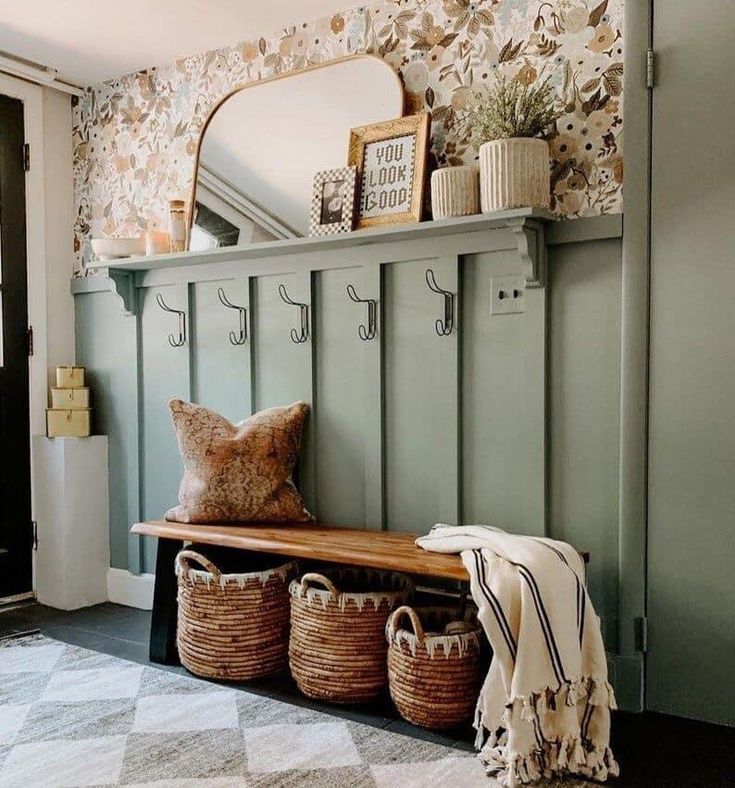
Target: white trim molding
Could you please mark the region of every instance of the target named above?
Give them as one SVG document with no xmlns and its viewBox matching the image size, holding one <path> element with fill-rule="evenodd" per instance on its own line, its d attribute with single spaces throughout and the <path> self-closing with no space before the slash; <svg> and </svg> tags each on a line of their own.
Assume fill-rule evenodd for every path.
<svg viewBox="0 0 735 788">
<path fill-rule="evenodd" d="M 0 52 L 0 72 L 37 84 L 55 89 L 76 96 L 84 96 L 83 87 L 59 78 L 57 70 L 24 58 L 18 57 L 6 52 Z"/>
<path fill-rule="evenodd" d="M 134 608 L 145 610 L 151 610 L 153 604 L 154 574 L 145 573 L 137 575 L 123 569 L 109 567 L 107 574 L 107 586 L 108 598 L 110 602 Z"/>
<path fill-rule="evenodd" d="M 30 145 L 34 163 L 26 175 L 26 223 L 27 243 L 28 323 L 33 326 L 37 341 L 34 346 L 34 353 L 30 360 L 30 408 L 31 434 L 45 434 L 45 410 L 47 406 L 47 307 L 45 228 L 43 109 L 42 87 L 0 73 L 0 94 L 21 100 L 24 108 L 25 139 Z"/>
</svg>

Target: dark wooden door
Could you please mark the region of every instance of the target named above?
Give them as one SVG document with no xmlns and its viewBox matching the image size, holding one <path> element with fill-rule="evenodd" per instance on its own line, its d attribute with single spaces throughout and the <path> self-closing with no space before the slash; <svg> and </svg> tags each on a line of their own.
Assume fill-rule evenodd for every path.
<svg viewBox="0 0 735 788">
<path fill-rule="evenodd" d="M 29 374 L 28 359 L 27 286 L 23 105 L 21 101 L 0 95 L 0 438 L 0 598 L 24 593 L 32 589 L 31 553 L 32 549 L 30 476 Z"/>
</svg>

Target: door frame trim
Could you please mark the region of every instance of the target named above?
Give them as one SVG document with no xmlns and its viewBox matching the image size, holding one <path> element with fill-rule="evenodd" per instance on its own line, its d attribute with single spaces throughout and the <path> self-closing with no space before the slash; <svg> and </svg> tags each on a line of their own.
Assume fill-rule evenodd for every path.
<svg viewBox="0 0 735 788">
<path fill-rule="evenodd" d="M 27 256 L 28 320 L 39 340 L 35 343 L 33 356 L 29 357 L 29 397 L 30 401 L 29 448 L 31 460 L 31 511 L 34 518 L 36 509 L 36 489 L 33 464 L 32 435 L 45 433 L 45 410 L 47 406 L 48 373 L 47 368 L 47 301 L 46 268 L 43 121 L 43 90 L 40 86 L 0 73 L 0 93 L 23 101 L 24 127 L 25 139 L 33 152 L 33 165 L 26 175 L 26 234 Z M 36 570 L 34 553 L 32 589 L 35 594 L 36 582 Z"/>
<path fill-rule="evenodd" d="M 617 650 L 621 671 L 618 700 L 621 707 L 633 711 L 642 711 L 644 706 L 644 656 L 637 641 L 636 622 L 646 614 L 648 411 L 649 328 L 650 316 L 650 218 L 651 93 L 646 84 L 646 52 L 650 46 L 652 26 L 652 0 L 639 3 L 627 2 L 624 11 L 624 33 L 625 181 L 624 231 L 622 261 L 619 507 L 618 600 L 619 617 Z"/>
</svg>

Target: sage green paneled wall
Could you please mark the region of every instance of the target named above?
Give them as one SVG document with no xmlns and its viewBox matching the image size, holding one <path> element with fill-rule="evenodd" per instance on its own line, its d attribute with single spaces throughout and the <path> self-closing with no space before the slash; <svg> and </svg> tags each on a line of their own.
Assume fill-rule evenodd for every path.
<svg viewBox="0 0 735 788">
<path fill-rule="evenodd" d="M 235 332 L 235 340 L 239 340 L 240 318 L 238 311 L 223 308 L 218 295 L 220 286 L 228 302 L 247 309 L 245 328 L 247 337 L 252 332 L 247 320 L 250 313 L 249 281 L 243 278 L 222 283 L 216 282 L 199 282 L 191 286 L 191 308 L 193 314 L 207 314 L 207 321 L 198 321 L 191 326 L 191 398 L 196 401 L 222 414 L 232 421 L 239 421 L 252 411 L 251 376 L 251 342 L 246 340 L 241 346 L 229 342 L 230 332 Z M 227 370 L 227 385 L 223 385 L 222 370 Z"/>
<path fill-rule="evenodd" d="M 458 502 L 458 412 L 458 370 L 459 334 L 454 332 L 448 336 L 437 336 L 434 323 L 443 313 L 443 298 L 430 291 L 425 284 L 426 269 L 431 266 L 439 286 L 456 293 L 458 289 L 458 260 L 454 257 L 403 262 L 386 266 L 384 284 L 384 335 L 386 339 L 384 354 L 385 450 L 385 506 L 386 528 L 398 531 L 415 531 L 433 522 L 455 522 L 459 519 Z"/>
<path fill-rule="evenodd" d="M 174 285 L 165 287 L 148 288 L 140 290 L 140 330 L 139 334 L 141 427 L 140 451 L 141 483 L 140 507 L 142 519 L 159 519 L 176 499 L 183 468 L 168 413 L 167 402 L 173 397 L 190 399 L 191 378 L 189 346 L 171 347 L 168 341 L 169 334 L 178 339 L 178 321 L 176 316 L 163 311 L 156 301 L 159 294 L 167 306 L 189 312 L 189 294 L 187 285 Z M 144 569 L 152 572 L 155 565 L 155 540 L 146 538 L 144 542 Z"/>
<path fill-rule="evenodd" d="M 346 297 L 346 287 L 351 285 L 359 297 L 380 300 L 380 271 L 378 266 L 365 268 L 328 270 L 315 274 L 314 302 L 316 411 L 310 425 L 314 436 L 314 452 L 319 514 L 324 520 L 345 525 L 380 529 L 382 525 L 382 461 L 380 435 L 382 406 L 381 393 L 381 350 L 379 341 L 360 341 L 357 326 L 367 322 L 366 308 L 355 304 Z"/>
<path fill-rule="evenodd" d="M 137 378 L 135 373 L 138 355 L 136 318 L 123 313 L 120 300 L 107 291 L 75 298 L 76 357 L 87 367 L 87 378 L 91 391 L 94 424 L 96 432 L 109 435 L 110 501 L 110 549 L 112 566 L 138 572 L 142 571 L 137 538 L 130 539 L 128 532 L 131 523 L 139 517 L 139 504 L 138 433 L 139 423 Z"/>
<path fill-rule="evenodd" d="M 523 315 L 491 315 L 491 276 L 519 272 L 516 250 L 421 257 L 392 263 L 301 272 L 140 287 L 138 316 L 123 316 L 118 297 L 106 291 L 77 294 L 78 361 L 89 367 L 96 396 L 98 430 L 111 435 L 111 534 L 113 566 L 153 571 L 153 544 L 140 549 L 126 537 L 131 521 L 160 517 L 175 502 L 181 467 L 165 403 L 171 396 L 191 397 L 238 420 L 259 409 L 304 398 L 313 408 L 297 478 L 309 505 L 321 519 L 346 525 L 423 532 L 435 522 L 487 522 L 516 531 L 552 534 L 591 552 L 590 591 L 607 626 L 609 648 L 617 614 L 617 533 L 620 306 L 620 239 L 561 244 L 550 249 L 548 288 L 525 291 Z M 449 337 L 437 336 L 434 323 L 443 313 L 442 297 L 426 288 L 426 267 L 432 267 L 439 285 L 459 294 L 455 315 L 457 329 Z M 361 297 L 379 300 L 377 338 L 361 342 L 357 326 L 367 321 L 367 308 L 346 298 L 349 283 Z M 221 285 L 230 301 L 248 307 L 248 342 L 233 348 L 227 335 L 238 328 L 237 314 L 221 305 L 216 292 Z M 282 283 L 293 300 L 309 304 L 309 338 L 301 345 L 291 342 L 290 330 L 299 326 L 299 308 L 284 304 L 277 292 Z M 188 312 L 189 343 L 172 349 L 166 337 L 177 332 L 176 316 L 163 312 L 155 301 L 159 293 L 168 305 Z M 545 419 L 544 355 L 548 354 L 549 419 Z M 140 452 L 136 447 L 135 404 L 140 399 Z"/>
<path fill-rule="evenodd" d="M 615 239 L 553 247 L 550 251 L 549 393 L 550 409 L 549 438 L 549 482 L 550 530 L 553 536 L 588 549 L 592 556 L 588 586 L 599 613 L 605 617 L 605 637 L 608 650 L 615 647 L 616 627 L 618 548 L 619 440 L 621 296 L 620 242 Z"/>
</svg>

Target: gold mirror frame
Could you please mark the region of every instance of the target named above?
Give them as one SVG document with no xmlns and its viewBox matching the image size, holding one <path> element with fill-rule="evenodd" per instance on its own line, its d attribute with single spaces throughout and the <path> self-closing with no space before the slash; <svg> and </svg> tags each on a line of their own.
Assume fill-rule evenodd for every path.
<svg viewBox="0 0 735 788">
<path fill-rule="evenodd" d="M 361 59 L 370 59 L 378 61 L 392 72 L 399 88 L 401 100 L 401 117 L 405 116 L 406 99 L 404 86 L 398 73 L 384 60 L 376 55 L 355 53 L 351 55 L 343 56 L 311 65 L 282 74 L 275 75 L 243 84 L 226 93 L 211 109 L 200 131 L 194 162 L 192 185 L 187 206 L 187 230 L 186 247 L 188 251 L 193 221 L 201 148 L 208 127 L 220 107 L 233 96 L 243 91 L 255 88 L 277 81 L 333 66 L 340 63 Z M 346 137 L 346 149 L 348 146 L 348 137 Z"/>
</svg>

